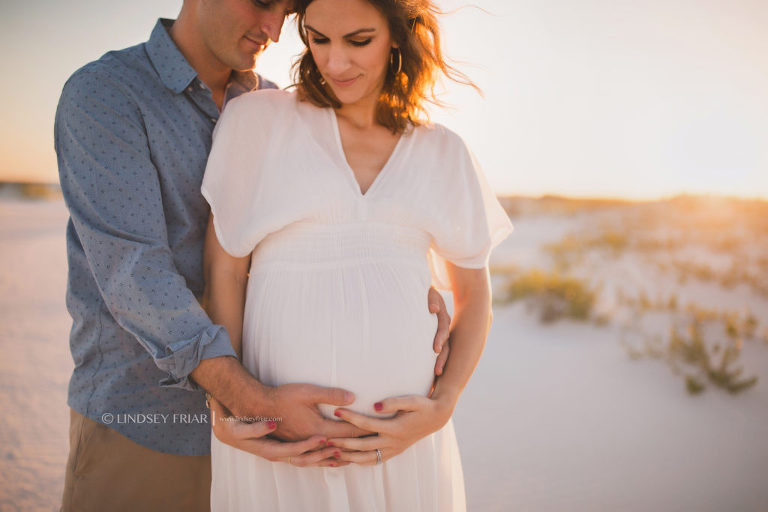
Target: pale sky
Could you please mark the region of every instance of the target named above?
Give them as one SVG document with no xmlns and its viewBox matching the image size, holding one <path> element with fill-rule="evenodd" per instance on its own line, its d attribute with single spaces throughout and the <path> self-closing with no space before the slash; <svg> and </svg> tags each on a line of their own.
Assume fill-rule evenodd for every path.
<svg viewBox="0 0 768 512">
<path fill-rule="evenodd" d="M 496 192 L 525 195 L 548 194 L 656 198 L 681 193 L 706 193 L 768 198 L 768 2 L 763 0 L 476 0 L 473 4 L 443 18 L 445 49 L 485 92 L 485 99 L 466 87 L 449 86 L 445 99 L 455 106 L 451 111 L 433 111 L 433 119 L 460 133 L 474 150 Z M 59 2 L 36 0 L 4 0 L 0 8 L 0 45 L 2 49 L 0 93 L 5 102 L 0 123 L 0 179 L 54 182 L 57 178 L 52 132 L 55 108 L 62 85 L 73 71 L 107 51 L 146 41 L 157 17 L 176 17 L 182 0 L 136 0 L 129 2 L 74 0 Z M 290 19 L 280 42 L 270 48 L 256 69 L 283 86 L 289 84 L 288 67 L 301 47 Z M 445 0 L 438 3 L 446 10 L 468 5 L 469 1 Z"/>
</svg>

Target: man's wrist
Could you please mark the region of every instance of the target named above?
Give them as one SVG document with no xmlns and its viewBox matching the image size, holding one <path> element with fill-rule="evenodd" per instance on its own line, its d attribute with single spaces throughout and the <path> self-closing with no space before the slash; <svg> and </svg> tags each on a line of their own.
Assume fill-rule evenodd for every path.
<svg viewBox="0 0 768 512">
<path fill-rule="evenodd" d="M 268 387 L 263 385 L 244 368 L 236 358 L 229 356 L 222 356 L 201 361 L 197 368 L 189 376 L 201 387 L 206 390 L 206 395 L 210 395 L 235 415 L 250 416 L 267 408 L 268 403 L 266 391 Z"/>
</svg>

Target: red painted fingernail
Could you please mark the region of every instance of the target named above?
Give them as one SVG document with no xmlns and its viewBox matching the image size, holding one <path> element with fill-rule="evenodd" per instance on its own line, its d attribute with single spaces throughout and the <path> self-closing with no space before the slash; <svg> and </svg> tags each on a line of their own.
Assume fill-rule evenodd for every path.
<svg viewBox="0 0 768 512">
<path fill-rule="evenodd" d="M 339 451 L 335 451 L 334 453 L 334 457 L 337 458 L 341 457 L 340 456 L 340 452 Z"/>
<path fill-rule="evenodd" d="M 269 421 L 268 420 L 267 425 L 270 430 L 272 430 L 276 429 L 277 425 L 275 421 Z"/>
<path fill-rule="evenodd" d="M 337 464 L 335 463 L 331 463 L 330 466 L 333 467 L 337 467 Z"/>
<path fill-rule="evenodd" d="M 328 443 L 326 443 L 328 447 L 330 447 L 334 446 L 333 442 L 329 441 L 326 442 Z"/>
<path fill-rule="evenodd" d="M 378 402 L 374 404 L 374 407 L 376 411 L 381 411 L 383 408 L 383 404 L 380 402 Z"/>
<path fill-rule="evenodd" d="M 338 417 L 341 417 L 341 412 L 339 410 L 335 410 L 337 411 L 334 411 L 334 415 Z"/>
</svg>

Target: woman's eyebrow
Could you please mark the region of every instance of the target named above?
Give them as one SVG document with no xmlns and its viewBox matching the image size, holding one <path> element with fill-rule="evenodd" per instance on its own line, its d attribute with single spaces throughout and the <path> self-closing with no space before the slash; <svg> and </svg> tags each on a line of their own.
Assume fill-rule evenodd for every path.
<svg viewBox="0 0 768 512">
<path fill-rule="evenodd" d="M 346 38 L 353 37 L 362 33 L 376 32 L 375 31 L 377 30 L 374 28 L 363 28 L 344 35 L 343 37 Z"/>
<path fill-rule="evenodd" d="M 362 33 L 376 32 L 376 28 L 362 28 L 344 35 L 343 38 L 348 38 L 353 37 Z M 305 29 L 310 30 L 319 36 L 327 38 L 325 35 L 311 26 L 305 24 Z"/>
</svg>

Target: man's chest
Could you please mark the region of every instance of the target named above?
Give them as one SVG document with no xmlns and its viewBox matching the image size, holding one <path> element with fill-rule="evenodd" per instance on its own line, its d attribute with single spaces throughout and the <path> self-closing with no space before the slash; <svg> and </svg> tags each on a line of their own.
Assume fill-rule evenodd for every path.
<svg viewBox="0 0 768 512">
<path fill-rule="evenodd" d="M 188 245 L 202 238 L 207 221 L 209 209 L 200 189 L 210 149 L 215 119 L 208 116 L 186 97 L 182 93 L 142 107 L 142 116 L 147 136 L 147 151 L 155 169 L 161 194 L 162 205 L 170 246 L 175 250 L 185 250 Z"/>
</svg>

